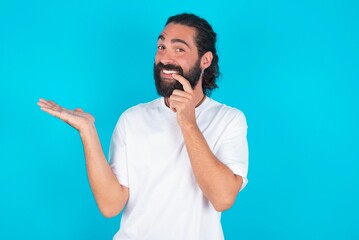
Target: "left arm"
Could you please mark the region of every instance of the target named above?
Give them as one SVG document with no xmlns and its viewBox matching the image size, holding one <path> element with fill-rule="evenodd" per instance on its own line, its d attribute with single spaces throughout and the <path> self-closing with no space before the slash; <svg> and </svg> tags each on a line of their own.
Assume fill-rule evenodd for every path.
<svg viewBox="0 0 359 240">
<path fill-rule="evenodd" d="M 174 90 L 169 100 L 170 108 L 176 112 L 177 116 L 177 120 L 182 132 L 187 150 L 191 163 L 192 168 L 197 182 L 203 193 L 212 204 L 217 211 L 223 211 L 228 209 L 232 206 L 243 183 L 243 180 L 241 176 L 236 175 L 213 154 L 206 141 L 196 122 L 195 115 L 195 93 L 186 79 L 179 75 L 174 75 L 172 76 L 183 85 L 184 91 Z"/>
<path fill-rule="evenodd" d="M 241 187 L 243 182 L 242 177 L 234 174 L 229 168 L 216 158 L 209 147 L 203 135 L 196 124 L 195 126 L 181 128 L 184 138 L 185 143 L 195 177 L 203 193 L 212 204 L 216 210 L 221 212 L 228 209 L 232 206 Z"/>
</svg>

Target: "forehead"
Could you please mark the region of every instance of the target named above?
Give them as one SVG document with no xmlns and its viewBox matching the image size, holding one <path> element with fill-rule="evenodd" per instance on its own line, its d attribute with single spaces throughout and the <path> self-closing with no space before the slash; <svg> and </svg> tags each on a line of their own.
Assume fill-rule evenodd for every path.
<svg viewBox="0 0 359 240">
<path fill-rule="evenodd" d="M 188 45 L 193 46 L 195 46 L 195 41 L 196 29 L 192 27 L 181 25 L 182 24 L 169 23 L 160 34 L 159 39 L 164 40 L 168 40 L 170 41 L 174 39 L 179 39 L 185 41 Z"/>
</svg>

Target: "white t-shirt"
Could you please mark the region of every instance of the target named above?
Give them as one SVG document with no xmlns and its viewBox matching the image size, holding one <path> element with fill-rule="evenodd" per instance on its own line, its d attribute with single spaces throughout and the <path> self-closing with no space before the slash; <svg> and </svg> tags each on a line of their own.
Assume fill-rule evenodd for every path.
<svg viewBox="0 0 359 240">
<path fill-rule="evenodd" d="M 151 102 L 138 105 L 129 109 L 122 114 L 114 130 L 110 147 L 110 165 L 119 182 L 130 189 L 129 199 L 123 213 L 119 230 L 113 238 L 115 240 L 219 240 L 224 239 L 220 221 L 221 215 L 204 196 L 195 179 L 182 134 L 176 119 L 176 114 L 164 104 L 164 99 L 161 97 Z M 246 135 L 247 126 L 245 117 L 241 111 L 227 106 L 207 97 L 201 105 L 195 109 L 197 123 L 210 148 L 217 158 L 232 170 L 235 174 L 243 177 L 242 189 L 247 184 L 248 150 Z"/>
</svg>

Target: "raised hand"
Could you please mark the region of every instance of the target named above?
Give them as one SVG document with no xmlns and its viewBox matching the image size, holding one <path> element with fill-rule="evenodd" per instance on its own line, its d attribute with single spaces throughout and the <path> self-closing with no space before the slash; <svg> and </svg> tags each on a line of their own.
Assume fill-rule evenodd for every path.
<svg viewBox="0 0 359 240">
<path fill-rule="evenodd" d="M 177 115 L 177 120 L 180 126 L 187 126 L 196 125 L 195 114 L 196 101 L 195 94 L 188 80 L 182 76 L 177 74 L 172 74 L 173 78 L 182 84 L 184 91 L 178 90 L 174 90 L 169 98 L 168 103 L 169 101 L 169 106 Z"/>
<path fill-rule="evenodd" d="M 78 108 L 74 109 L 76 110 L 69 110 L 60 106 L 54 102 L 50 100 L 40 99 L 38 103 L 40 107 L 40 109 L 62 120 L 67 123 L 71 126 L 76 129 L 80 132 L 94 125 L 94 121 L 95 121 L 94 117 L 90 114 L 85 112 L 82 109 Z"/>
</svg>

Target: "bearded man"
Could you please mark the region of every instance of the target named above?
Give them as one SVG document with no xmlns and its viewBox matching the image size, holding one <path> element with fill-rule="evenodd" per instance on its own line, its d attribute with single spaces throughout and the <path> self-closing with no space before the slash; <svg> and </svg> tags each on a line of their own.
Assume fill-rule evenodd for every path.
<svg viewBox="0 0 359 240">
<path fill-rule="evenodd" d="M 216 48 L 216 34 L 207 21 L 193 14 L 179 14 L 169 18 L 162 33 L 158 37 L 154 68 L 154 76 L 156 88 L 160 97 L 148 103 L 140 104 L 129 109 L 122 114 L 113 132 L 108 163 L 103 152 L 94 123 L 94 117 L 80 109 L 70 110 L 63 108 L 51 101 L 40 99 L 39 104 L 41 109 L 65 121 L 79 131 L 84 147 L 89 182 L 100 211 L 107 217 L 116 216 L 123 210 L 120 228 L 113 239 L 118 240 L 135 240 L 139 239 L 158 240 L 220 240 L 224 238 L 220 220 L 222 211 L 229 209 L 233 204 L 239 191 L 246 185 L 248 165 L 247 126 L 245 117 L 241 111 L 217 102 L 209 97 L 211 91 L 217 87 L 216 80 L 219 75 L 218 58 Z"/>
</svg>

